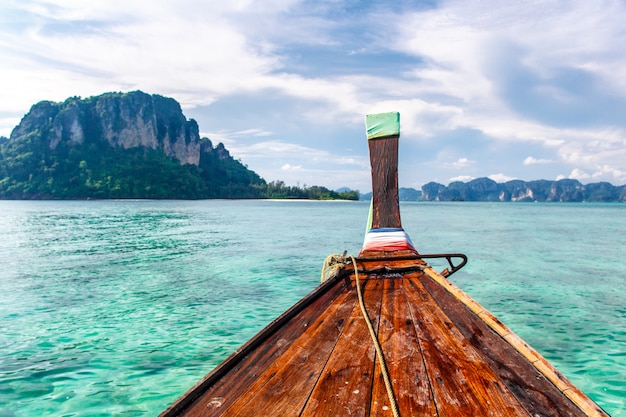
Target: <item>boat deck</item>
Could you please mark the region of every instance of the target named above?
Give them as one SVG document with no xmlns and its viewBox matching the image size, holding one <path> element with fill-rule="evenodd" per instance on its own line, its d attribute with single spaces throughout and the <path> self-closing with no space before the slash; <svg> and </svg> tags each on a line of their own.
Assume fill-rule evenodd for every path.
<svg viewBox="0 0 626 417">
<path fill-rule="evenodd" d="M 514 334 L 476 303 L 421 261 L 377 261 L 357 260 L 364 302 L 381 344 L 400 414 L 404 416 L 569 416 L 607 415 Z M 375 350 L 358 302 L 354 275 L 350 266 L 340 274 L 325 283 L 273 322 L 162 414 L 162 416 L 243 416 L 260 415 L 283 416 L 392 416 L 392 410 Z"/>
</svg>

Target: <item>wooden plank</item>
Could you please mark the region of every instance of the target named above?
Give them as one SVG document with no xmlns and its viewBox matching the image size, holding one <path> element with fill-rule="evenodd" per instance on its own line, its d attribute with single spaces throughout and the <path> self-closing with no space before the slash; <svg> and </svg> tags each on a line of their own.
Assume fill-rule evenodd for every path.
<svg viewBox="0 0 626 417">
<path fill-rule="evenodd" d="M 529 362 L 533 363 L 540 359 L 541 355 L 516 334 L 512 332 L 508 332 L 508 333 L 502 337 L 517 351 L 525 357 Z M 484 320 L 487 325 L 491 325 L 491 321 Z M 484 317 L 484 313 L 480 315 L 481 319 Z M 498 331 L 494 329 L 496 333 L 502 336 Z"/>
<path fill-rule="evenodd" d="M 498 375 L 512 394 L 516 396 L 525 409 L 532 415 L 551 416 L 584 416 L 585 414 L 568 399 L 525 358 L 511 345 L 451 294 L 427 276 L 421 276 L 420 281 L 463 335 L 482 357 L 485 361 Z"/>
<path fill-rule="evenodd" d="M 609 417 L 607 413 L 561 374 L 544 358 L 482 306 L 453 284 L 429 267 L 423 271 L 435 282 L 445 289 L 453 296 L 460 301 L 470 310 L 476 314 L 499 335 L 509 342 L 512 347 L 530 362 L 553 384 L 559 389 L 588 416 Z"/>
<path fill-rule="evenodd" d="M 400 270 L 420 270 L 422 266 L 427 264 L 417 256 L 415 253 L 411 252 L 409 256 L 398 258 L 393 256 L 381 258 L 377 256 L 374 258 L 366 258 L 360 257 L 356 259 L 358 268 L 365 273 L 384 273 L 385 270 L 393 269 L 397 271 Z M 381 251 L 375 251 L 376 255 L 380 255 Z M 403 251 L 395 251 L 397 256 L 397 252 L 405 252 Z"/>
<path fill-rule="evenodd" d="M 384 279 L 383 298 L 378 336 L 386 361 L 387 367 L 397 404 L 403 416 L 437 416 L 433 395 L 429 382 L 419 345 L 416 332 L 404 287 L 404 279 L 400 278 Z M 375 376 L 372 394 L 370 416 L 379 417 L 392 415 L 391 407 L 381 368 L 377 359 L 375 370 Z"/>
<path fill-rule="evenodd" d="M 480 304 L 470 297 L 442 275 L 429 266 L 424 269 L 424 274 L 428 276 L 444 288 L 445 288 L 468 307 L 473 312 L 478 315 L 479 315 L 487 310 Z M 502 331 L 509 333 L 508 329 L 502 329 Z M 503 336 L 505 334 L 499 333 Z"/>
<path fill-rule="evenodd" d="M 401 228 L 401 222 L 399 206 L 398 183 L 398 135 L 388 137 L 368 140 L 370 155 L 372 182 L 372 203 L 373 213 L 371 228 Z"/>
<path fill-rule="evenodd" d="M 489 367 L 467 339 L 463 336 L 422 285 L 417 278 L 420 274 L 410 274 L 412 278 L 407 285 L 407 293 L 423 355 L 439 416 L 479 415 L 518 416 L 529 416 L 518 401 L 505 387 L 504 383 Z"/>
<path fill-rule="evenodd" d="M 315 416 L 347 415 L 345 416 L 368 416 L 374 367 L 375 351 L 369 332 L 359 306 L 355 305 L 346 327 L 321 375 L 320 379 L 312 392 L 309 400 L 300 416 L 304 417 Z M 378 318 L 380 313 L 383 284 L 381 280 L 362 280 L 364 302 L 375 329 L 378 324 Z"/>
<path fill-rule="evenodd" d="M 579 389 L 575 386 L 573 386 L 564 391 L 565 395 L 582 409 L 585 414 L 590 417 L 610 417 L 606 411 L 605 411 L 588 397 Z"/>
<path fill-rule="evenodd" d="M 309 396 L 340 336 L 344 329 L 346 318 L 349 317 L 356 303 L 354 291 L 346 292 L 346 297 L 338 297 L 337 302 L 330 305 L 321 317 L 312 323 L 302 335 L 293 341 L 285 340 L 290 346 L 282 355 L 279 360 L 274 362 L 249 385 L 247 392 L 243 395 L 228 409 L 227 414 L 234 417 L 239 416 L 264 415 L 280 416 L 297 415 L 303 407 Z"/>
<path fill-rule="evenodd" d="M 308 305 L 291 320 L 268 335 L 263 335 L 270 326 L 262 331 L 245 345 L 256 344 L 244 357 L 235 353 L 207 376 L 204 381 L 212 382 L 196 400 L 183 411 L 168 414 L 164 413 L 163 416 L 183 415 L 192 417 L 199 416 L 215 416 L 220 415 L 226 410 L 242 395 L 246 392 L 257 376 L 263 372 L 288 349 L 291 342 L 302 335 L 310 325 L 324 315 L 329 305 L 336 302 L 341 303 L 345 298 L 351 296 L 343 280 L 332 283 L 328 282 L 329 289 Z M 281 323 L 278 318 L 276 322 Z"/>
</svg>

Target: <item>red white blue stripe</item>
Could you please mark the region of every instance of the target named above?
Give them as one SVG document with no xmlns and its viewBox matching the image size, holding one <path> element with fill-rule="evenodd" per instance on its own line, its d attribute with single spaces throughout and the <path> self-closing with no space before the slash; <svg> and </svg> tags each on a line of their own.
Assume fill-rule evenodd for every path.
<svg viewBox="0 0 626 417">
<path fill-rule="evenodd" d="M 377 229 L 370 229 L 367 234 L 366 234 L 361 252 L 368 251 L 390 251 L 405 250 L 416 251 L 409 236 L 402 228 L 379 228 Z"/>
</svg>

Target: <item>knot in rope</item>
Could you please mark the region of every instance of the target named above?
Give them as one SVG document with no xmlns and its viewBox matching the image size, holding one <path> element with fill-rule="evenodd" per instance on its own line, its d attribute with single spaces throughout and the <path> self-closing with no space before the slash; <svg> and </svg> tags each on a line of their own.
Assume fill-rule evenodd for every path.
<svg viewBox="0 0 626 417">
<path fill-rule="evenodd" d="M 347 252 L 348 251 L 344 251 L 342 255 L 336 254 L 332 254 L 328 256 L 325 260 L 322 268 L 321 277 L 321 282 L 324 282 L 337 273 L 341 269 L 347 266 L 348 260 L 346 256 Z"/>
</svg>

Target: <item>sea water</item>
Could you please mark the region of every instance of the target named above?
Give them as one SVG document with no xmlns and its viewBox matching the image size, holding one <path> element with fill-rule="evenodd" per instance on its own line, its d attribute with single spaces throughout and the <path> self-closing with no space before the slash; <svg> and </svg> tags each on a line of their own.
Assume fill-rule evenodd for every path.
<svg viewBox="0 0 626 417">
<path fill-rule="evenodd" d="M 318 285 L 323 259 L 331 253 L 359 253 L 369 206 L 367 202 L 251 201 L 196 201 L 0 201 L 0 416 L 156 416 L 254 334 Z M 441 203 L 401 203 L 403 225 L 420 253 L 463 252 L 470 258 L 467 266 L 449 278 L 503 321 L 557 367 L 566 376 L 614 417 L 626 415 L 626 204 Z"/>
</svg>

